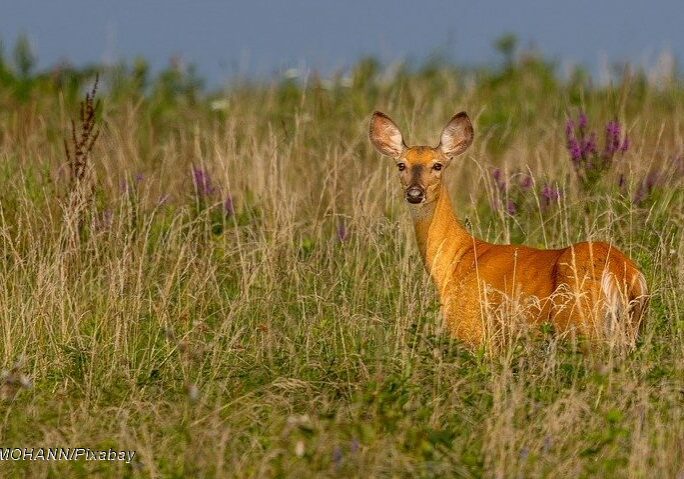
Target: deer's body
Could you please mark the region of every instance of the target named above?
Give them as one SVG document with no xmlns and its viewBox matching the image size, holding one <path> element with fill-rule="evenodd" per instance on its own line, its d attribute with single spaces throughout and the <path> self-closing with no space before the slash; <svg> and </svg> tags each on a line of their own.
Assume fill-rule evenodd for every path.
<svg viewBox="0 0 684 479">
<path fill-rule="evenodd" d="M 486 315 L 506 301 L 514 301 L 528 322 L 551 322 L 560 330 L 574 329 L 590 337 L 600 336 L 618 321 L 626 339 L 633 345 L 647 301 L 646 283 L 642 274 L 629 258 L 614 247 L 603 242 L 579 243 L 559 250 L 542 250 L 519 245 L 500 245 L 488 243 L 473 237 L 459 222 L 454 212 L 449 195 L 441 180 L 441 171 L 453 157 L 465 150 L 472 140 L 472 126 L 464 113 L 454 116 L 443 132 L 440 145 L 436 148 L 424 147 L 406 147 L 396 125 L 386 116 L 376 113 L 371 123 L 371 140 L 381 152 L 396 159 L 413 219 L 418 246 L 426 268 L 437 286 L 447 326 L 454 336 L 472 345 L 482 344 L 486 336 Z"/>
</svg>

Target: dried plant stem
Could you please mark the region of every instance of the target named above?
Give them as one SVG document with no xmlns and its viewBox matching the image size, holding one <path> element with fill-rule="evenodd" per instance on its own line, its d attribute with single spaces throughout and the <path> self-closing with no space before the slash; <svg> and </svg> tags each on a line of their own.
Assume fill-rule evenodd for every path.
<svg viewBox="0 0 684 479">
<path fill-rule="evenodd" d="M 94 194 L 95 186 L 95 177 L 91 159 L 91 155 L 94 145 L 100 134 L 100 130 L 97 125 L 97 112 L 100 106 L 100 100 L 95 100 L 99 81 L 99 75 L 97 75 L 92 89 L 86 93 L 85 98 L 80 104 L 80 112 L 78 129 L 73 119 L 71 121 L 71 135 L 69 140 L 64 139 L 64 145 L 70 176 L 68 207 L 67 214 L 68 222 L 76 226 L 75 231 L 82 232 L 86 212 Z"/>
</svg>

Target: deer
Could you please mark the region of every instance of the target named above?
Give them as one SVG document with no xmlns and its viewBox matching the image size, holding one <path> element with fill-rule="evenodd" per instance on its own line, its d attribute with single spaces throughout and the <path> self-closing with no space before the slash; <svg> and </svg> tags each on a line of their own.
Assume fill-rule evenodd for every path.
<svg viewBox="0 0 684 479">
<path fill-rule="evenodd" d="M 596 241 L 581 242 L 559 249 L 541 249 L 515 244 L 493 244 L 474 237 L 462 224 L 457 217 L 444 181 L 444 173 L 448 166 L 473 143 L 474 129 L 466 112 L 455 114 L 442 130 L 438 146 L 407 146 L 400 130 L 390 117 L 376 110 L 371 117 L 369 131 L 370 142 L 379 153 L 395 161 L 404 195 L 413 223 L 417 245 L 426 270 L 437 287 L 445 327 L 453 337 L 474 348 L 484 346 L 489 337 L 487 314 L 507 301 L 513 301 L 522 306 L 523 325 L 551 324 L 556 332 L 568 331 L 593 340 L 612 337 L 608 334 L 616 328 L 622 333 L 620 342 L 634 348 L 649 298 L 645 277 L 634 262 L 612 244 Z"/>
</svg>

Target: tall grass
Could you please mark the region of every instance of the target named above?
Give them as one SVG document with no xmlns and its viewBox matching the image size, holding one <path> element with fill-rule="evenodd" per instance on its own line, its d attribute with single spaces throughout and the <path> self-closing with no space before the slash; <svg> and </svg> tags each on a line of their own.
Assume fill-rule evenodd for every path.
<svg viewBox="0 0 684 479">
<path fill-rule="evenodd" d="M 679 80 L 653 87 L 640 75 L 624 75 L 614 87 L 594 87 L 582 78 L 561 83 L 543 61 L 530 59 L 501 71 L 463 71 L 445 66 L 384 74 L 371 62 L 360 63 L 348 80 L 239 84 L 214 97 L 171 87 L 141 86 L 132 71 L 103 76 L 100 137 L 91 150 L 95 188 L 78 241 L 70 241 L 69 173 L 62 145 L 81 93 L 49 78 L 38 79 L 28 88 L 0 92 L 0 285 L 0 364 L 3 368 L 0 447 L 77 447 L 131 449 L 137 452 L 134 464 L 90 462 L 2 462 L 2 476 L 77 477 L 674 477 L 684 473 L 684 316 L 683 175 L 673 166 L 684 151 L 684 87 Z M 368 114 L 378 107 L 401 120 L 410 144 L 435 143 L 442 124 L 456 111 L 467 110 L 475 122 L 476 144 L 446 173 L 458 215 L 475 235 L 496 242 L 521 242 L 550 249 L 588 238 L 611 241 L 641 264 L 653 295 L 643 334 L 636 351 L 584 350 L 543 328 L 543 335 L 514 341 L 496 355 L 469 350 L 448 337 L 442 327 L 437 296 L 421 264 L 392 165 L 372 152 L 366 136 Z M 589 192 L 581 186 L 565 147 L 565 122 L 585 110 L 598 125 L 617 118 L 628 131 L 632 146 Z M 502 207 L 492 169 L 498 168 L 510 183 L 515 172 L 526 172 L 534 181 L 514 214 Z M 653 168 L 663 177 L 642 201 L 633 198 Z M 547 203 L 540 194 L 544 183 L 559 188 L 563 194 Z"/>
</svg>

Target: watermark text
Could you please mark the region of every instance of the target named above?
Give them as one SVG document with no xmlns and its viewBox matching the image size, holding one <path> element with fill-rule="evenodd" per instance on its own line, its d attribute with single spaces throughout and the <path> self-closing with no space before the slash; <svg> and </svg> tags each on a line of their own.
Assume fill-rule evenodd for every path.
<svg viewBox="0 0 684 479">
<path fill-rule="evenodd" d="M 109 449 L 99 450 L 79 447 L 75 448 L 56 447 L 54 448 L 36 448 L 0 447 L 0 461 L 76 461 L 80 460 L 91 461 L 124 461 L 129 465 L 135 457 L 136 452 L 131 450 L 121 450 Z"/>
</svg>

